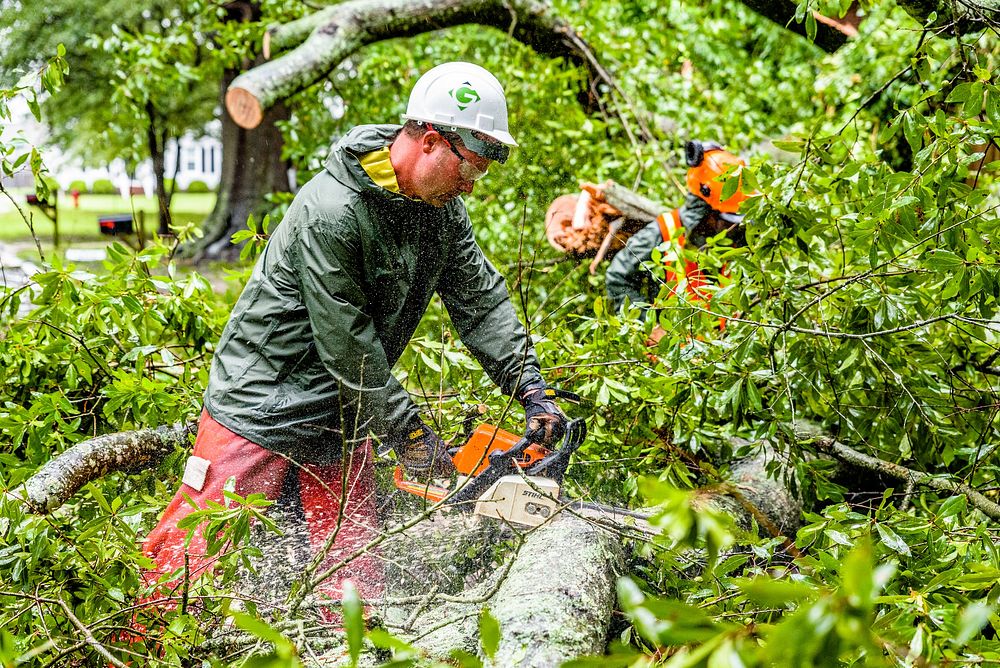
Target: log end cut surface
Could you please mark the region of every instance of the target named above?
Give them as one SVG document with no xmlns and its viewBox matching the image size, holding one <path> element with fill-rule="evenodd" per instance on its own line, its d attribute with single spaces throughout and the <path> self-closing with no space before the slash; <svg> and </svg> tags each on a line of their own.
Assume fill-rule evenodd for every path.
<svg viewBox="0 0 1000 668">
<path fill-rule="evenodd" d="M 226 108 L 236 124 L 245 129 L 253 129 L 261 123 L 263 117 L 263 113 L 260 103 L 252 93 L 245 89 L 237 87 L 233 87 L 228 90 L 225 97 Z"/>
</svg>

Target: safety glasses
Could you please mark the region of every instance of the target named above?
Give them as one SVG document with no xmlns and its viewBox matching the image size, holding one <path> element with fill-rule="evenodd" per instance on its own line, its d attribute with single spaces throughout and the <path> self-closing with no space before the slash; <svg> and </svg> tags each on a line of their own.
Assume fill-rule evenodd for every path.
<svg viewBox="0 0 1000 668">
<path fill-rule="evenodd" d="M 460 162 L 458 169 L 459 175 L 467 181 L 474 182 L 479 180 L 486 176 L 488 172 L 488 166 L 486 170 L 481 170 L 474 165 L 458 151 L 452 143 L 439 131 L 438 132 L 444 142 L 455 156 L 457 156 Z M 436 129 L 429 124 L 427 125 L 431 129 Z"/>
</svg>

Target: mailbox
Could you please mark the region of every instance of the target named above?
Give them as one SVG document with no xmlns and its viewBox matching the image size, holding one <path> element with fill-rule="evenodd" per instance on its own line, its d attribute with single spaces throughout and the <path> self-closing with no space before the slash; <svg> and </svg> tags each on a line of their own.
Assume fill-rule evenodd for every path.
<svg viewBox="0 0 1000 668">
<path fill-rule="evenodd" d="M 133 219 L 131 214 L 110 214 L 99 216 L 100 233 L 108 235 L 124 235 L 133 233 Z"/>
</svg>

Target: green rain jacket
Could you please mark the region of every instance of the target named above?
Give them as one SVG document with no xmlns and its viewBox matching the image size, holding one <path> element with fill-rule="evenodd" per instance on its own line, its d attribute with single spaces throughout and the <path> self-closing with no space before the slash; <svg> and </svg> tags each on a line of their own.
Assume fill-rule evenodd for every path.
<svg viewBox="0 0 1000 668">
<path fill-rule="evenodd" d="M 227 428 L 257 444 L 307 463 L 328 464 L 338 460 L 348 445 L 372 432 L 380 437 L 410 428 L 418 417 L 418 409 L 390 371 L 413 334 L 435 291 L 439 294 L 463 342 L 504 392 L 510 394 L 541 380 L 537 359 L 526 333 L 514 311 L 503 277 L 488 261 L 475 240 L 464 204 L 458 197 L 440 209 L 391 192 L 375 184 L 358 162 L 361 156 L 392 143 L 400 126 L 371 125 L 355 127 L 335 145 L 322 170 L 300 190 L 260 256 L 223 332 L 212 363 L 204 405 L 210 415 Z"/>
</svg>

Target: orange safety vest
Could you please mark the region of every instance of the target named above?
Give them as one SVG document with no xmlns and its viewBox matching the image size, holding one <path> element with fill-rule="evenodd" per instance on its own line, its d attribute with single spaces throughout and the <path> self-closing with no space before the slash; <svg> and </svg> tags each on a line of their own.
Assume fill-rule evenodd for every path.
<svg viewBox="0 0 1000 668">
<path fill-rule="evenodd" d="M 686 291 L 692 300 L 704 301 L 707 306 L 711 299 L 711 293 L 700 289 L 710 283 L 709 279 L 696 262 L 689 260 L 682 261 L 679 253 L 668 251 L 663 257 L 662 261 L 664 266 L 665 279 L 672 293 L 676 294 L 676 287 L 680 281 L 686 279 Z M 664 242 L 675 242 L 678 249 L 683 249 L 685 241 L 684 235 L 679 231 L 683 229 L 678 208 L 671 211 L 672 225 L 666 219 L 667 214 L 660 214 L 656 219 Z M 720 318 L 718 328 L 724 331 L 726 324 L 726 318 Z M 727 273 L 724 265 L 720 274 L 726 277 Z"/>
<path fill-rule="evenodd" d="M 707 279 L 697 263 L 691 260 L 680 261 L 680 254 L 668 251 L 663 257 L 663 262 L 665 273 L 665 279 L 674 293 L 674 287 L 682 280 L 687 279 L 687 293 L 695 299 L 709 301 L 711 295 L 698 289 L 708 284 Z M 679 210 L 675 209 L 669 214 L 660 214 L 656 219 L 663 239 L 666 243 L 674 241 L 679 249 L 684 248 L 685 238 L 682 232 Z M 667 222 L 666 215 L 671 215 L 673 225 Z"/>
</svg>

